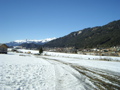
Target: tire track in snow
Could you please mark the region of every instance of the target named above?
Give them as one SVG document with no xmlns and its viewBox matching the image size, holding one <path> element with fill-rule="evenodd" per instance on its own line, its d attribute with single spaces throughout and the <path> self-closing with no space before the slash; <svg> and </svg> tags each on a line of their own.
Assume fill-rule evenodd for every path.
<svg viewBox="0 0 120 90">
<path fill-rule="evenodd" d="M 59 61 L 55 59 L 51 59 L 47 57 L 41 57 L 46 60 L 52 64 L 55 65 L 56 83 L 56 90 L 94 90 L 96 88 L 92 83 L 92 82 L 88 80 L 85 76 L 81 74 L 72 67 L 66 63 L 64 62 Z"/>
<path fill-rule="evenodd" d="M 99 90 L 120 90 L 120 76 L 115 74 L 116 73 L 111 73 L 110 71 L 106 71 L 102 70 L 103 71 L 99 70 L 96 70 L 92 68 L 89 68 L 89 69 L 85 67 L 79 66 L 70 65 L 75 69 L 80 73 L 81 73 L 86 76 L 86 77 L 90 79 L 90 82 L 91 80 L 94 84 L 95 85 L 97 86 Z"/>
<path fill-rule="evenodd" d="M 72 73 L 73 76 L 80 80 L 81 80 L 80 77 L 81 74 L 85 76 L 88 80 L 92 82 L 92 84 L 95 84 L 91 87 L 94 87 L 94 89 L 101 90 L 120 90 L 120 73 L 113 72 L 106 70 L 97 69 L 89 67 L 82 66 L 70 63 L 67 63 L 63 61 L 61 61 L 57 59 L 51 59 L 47 57 L 43 57 L 46 59 L 50 61 L 52 62 L 50 63 L 56 64 L 54 63 L 59 64 L 63 64 L 71 67 L 78 72 L 79 72 L 80 75 L 75 75 L 77 74 Z M 88 88 L 84 88 L 87 90 L 91 89 L 90 88 L 90 87 Z M 64 68 L 66 71 L 68 70 Z M 96 87 L 93 86 L 95 85 Z"/>
</svg>

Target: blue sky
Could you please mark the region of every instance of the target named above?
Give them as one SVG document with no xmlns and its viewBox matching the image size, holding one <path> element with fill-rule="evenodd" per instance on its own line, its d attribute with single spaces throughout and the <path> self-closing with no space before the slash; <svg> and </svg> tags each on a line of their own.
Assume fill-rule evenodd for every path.
<svg viewBox="0 0 120 90">
<path fill-rule="evenodd" d="M 56 37 L 56 38 L 61 37 L 75 31 L 77 31 L 85 28 L 97 26 L 101 26 L 106 24 L 112 21 L 120 19 L 120 0 L 0 0 L 0 43 L 3 43 L 16 40 L 29 39 L 42 39 Z"/>
</svg>

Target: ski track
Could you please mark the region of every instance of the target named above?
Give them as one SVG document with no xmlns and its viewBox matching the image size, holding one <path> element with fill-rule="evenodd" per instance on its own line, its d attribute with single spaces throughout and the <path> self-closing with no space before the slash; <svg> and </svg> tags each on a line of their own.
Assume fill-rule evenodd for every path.
<svg viewBox="0 0 120 90">
<path fill-rule="evenodd" d="M 112 72 L 112 71 L 95 68 L 92 67 L 82 66 L 79 64 L 66 62 L 59 59 L 59 58 L 60 57 L 56 58 L 49 56 L 36 56 L 36 57 L 28 55 L 18 56 L 20 54 L 9 54 L 6 59 L 6 55 L 2 55 L 2 58 L 0 58 L 1 63 L 0 64 L 0 90 L 120 90 L 120 73 L 118 72 Z M 19 60 L 18 58 L 19 56 Z"/>
</svg>

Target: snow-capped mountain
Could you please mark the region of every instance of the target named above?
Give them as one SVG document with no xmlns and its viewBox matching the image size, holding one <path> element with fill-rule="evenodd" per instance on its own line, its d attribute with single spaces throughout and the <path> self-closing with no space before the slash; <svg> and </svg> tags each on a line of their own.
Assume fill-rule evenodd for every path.
<svg viewBox="0 0 120 90">
<path fill-rule="evenodd" d="M 44 44 L 57 38 L 46 38 L 48 39 L 36 40 L 26 40 L 28 39 L 24 40 L 17 40 L 7 43 L 5 43 L 9 46 L 16 46 L 20 45 L 24 43 L 29 43 L 40 44 Z"/>
</svg>

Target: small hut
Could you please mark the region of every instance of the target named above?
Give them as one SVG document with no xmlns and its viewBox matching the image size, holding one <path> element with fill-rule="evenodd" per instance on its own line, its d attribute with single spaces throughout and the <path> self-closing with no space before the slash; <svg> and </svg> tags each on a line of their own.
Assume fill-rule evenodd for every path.
<svg viewBox="0 0 120 90">
<path fill-rule="evenodd" d="M 7 54 L 7 50 L 8 46 L 5 44 L 0 44 L 0 54 Z"/>
</svg>

